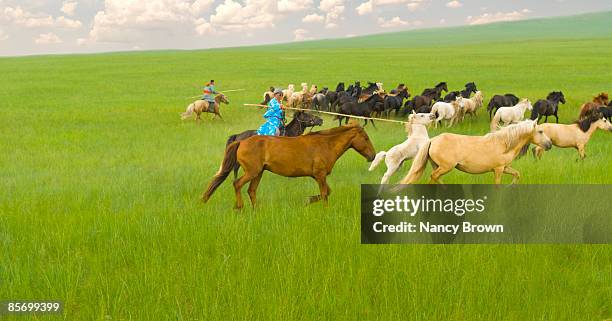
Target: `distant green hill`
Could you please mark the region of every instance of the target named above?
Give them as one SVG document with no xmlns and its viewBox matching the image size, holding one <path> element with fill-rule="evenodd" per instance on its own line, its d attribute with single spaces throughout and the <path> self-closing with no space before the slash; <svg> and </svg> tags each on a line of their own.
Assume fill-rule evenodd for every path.
<svg viewBox="0 0 612 321">
<path fill-rule="evenodd" d="M 601 12 L 572 16 L 535 19 L 511 22 L 503 22 L 484 25 L 438 28 L 415 30 L 338 39 L 316 40 L 307 42 L 260 46 L 256 48 L 275 49 L 305 49 L 345 47 L 352 48 L 358 47 L 363 48 L 374 47 L 395 48 L 418 47 L 437 45 L 447 45 L 471 43 L 544 39 L 608 38 L 612 36 L 612 12 Z"/>
</svg>

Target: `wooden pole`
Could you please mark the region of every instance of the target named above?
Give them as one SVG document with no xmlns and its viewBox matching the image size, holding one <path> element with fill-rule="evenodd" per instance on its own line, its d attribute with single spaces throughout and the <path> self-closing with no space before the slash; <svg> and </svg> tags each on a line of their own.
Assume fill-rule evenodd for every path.
<svg viewBox="0 0 612 321">
<path fill-rule="evenodd" d="M 287 107 L 282 107 L 285 109 L 300 111 L 316 112 L 319 113 L 347 117 L 354 118 L 380 121 L 387 122 L 399 123 L 404 124 L 408 122 L 403 121 L 386 119 L 376 118 L 370 117 L 356 116 L 338 113 L 332 112 L 320 111 L 318 110 L 306 109 Z M 244 104 L 244 106 L 246 106 L 263 107 L 268 108 L 268 106 L 259 104 Z"/>
</svg>

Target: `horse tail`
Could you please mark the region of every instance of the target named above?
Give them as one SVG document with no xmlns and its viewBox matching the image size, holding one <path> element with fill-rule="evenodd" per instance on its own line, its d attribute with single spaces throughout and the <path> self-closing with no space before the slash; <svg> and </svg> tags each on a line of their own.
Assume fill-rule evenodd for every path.
<svg viewBox="0 0 612 321">
<path fill-rule="evenodd" d="M 181 116 L 181 120 L 183 120 L 190 117 L 193 113 L 193 112 L 195 105 L 193 103 L 188 106 L 186 111 L 185 112 L 180 114 Z"/>
<path fill-rule="evenodd" d="M 386 156 L 386 152 L 384 151 L 380 151 L 382 152 L 377 153 L 370 167 L 369 166 L 369 171 L 373 171 L 380 163 Z"/>
<path fill-rule="evenodd" d="M 234 135 L 229 136 L 226 143 L 226 147 L 230 145 L 231 143 L 235 142 L 238 136 L 238 134 L 234 134 Z"/>
<path fill-rule="evenodd" d="M 430 157 L 429 152 L 431 144 L 431 141 L 429 141 L 420 148 L 417 154 L 414 159 L 408 174 L 401 182 L 401 184 L 411 184 L 419 180 L 422 176 L 426 167 L 428 161 Z"/>
<path fill-rule="evenodd" d="M 490 131 L 492 132 L 496 131 L 499 127 L 499 123 L 501 116 L 500 110 L 498 109 L 495 114 L 490 124 Z"/>
<path fill-rule="evenodd" d="M 220 168 L 208 186 L 206 191 L 202 194 L 202 201 L 207 202 L 214 192 L 225 180 L 237 163 L 237 152 L 241 142 L 234 142 L 229 145 L 226 149 L 224 158 Z"/>
</svg>

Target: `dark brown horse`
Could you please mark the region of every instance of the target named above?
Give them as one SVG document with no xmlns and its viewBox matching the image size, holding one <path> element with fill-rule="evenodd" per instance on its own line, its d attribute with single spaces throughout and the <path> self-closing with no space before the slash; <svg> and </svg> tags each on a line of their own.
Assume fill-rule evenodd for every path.
<svg viewBox="0 0 612 321">
<path fill-rule="evenodd" d="M 588 114 L 598 110 L 600 107 L 604 107 L 609 104 L 609 100 L 608 93 L 603 92 L 592 98 L 594 99 L 593 100 L 582 105 L 581 108 L 579 119 L 581 119 L 585 118 Z"/>
<path fill-rule="evenodd" d="M 237 200 L 234 208 L 241 209 L 243 205 L 241 190 L 244 185 L 250 182 L 248 192 L 253 208 L 256 203 L 256 191 L 264 170 L 267 170 L 285 177 L 312 177 L 317 181 L 320 191 L 320 195 L 310 197 L 311 203 L 321 200 L 326 202 L 331 191 L 326 181 L 326 177 L 330 175 L 336 161 L 350 148 L 354 149 L 370 162 L 374 159 L 376 152 L 366 132 L 359 125 L 348 125 L 312 133 L 296 137 L 254 136 L 241 142 L 234 142 L 227 147 L 221 167 L 202 196 L 202 201 L 207 202 L 216 189 L 222 184 L 237 163 L 243 167 L 244 175 L 233 182 Z"/>
</svg>

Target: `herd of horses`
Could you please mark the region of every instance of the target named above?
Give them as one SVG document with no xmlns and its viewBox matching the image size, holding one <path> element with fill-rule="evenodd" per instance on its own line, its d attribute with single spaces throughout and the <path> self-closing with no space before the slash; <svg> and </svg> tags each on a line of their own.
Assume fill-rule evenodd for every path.
<svg viewBox="0 0 612 321">
<path fill-rule="evenodd" d="M 493 172 L 495 184 L 501 184 L 502 174 L 512 175 L 514 184 L 519 181 L 520 173 L 510 166 L 514 159 L 526 153 L 532 144 L 535 158 L 540 159 L 544 151 L 554 147 L 577 149 L 580 159 L 585 158 L 585 147 L 593 133 L 599 129 L 612 132 L 612 106 L 606 93 L 601 93 L 582 106 L 578 120 L 570 124 L 559 124 L 558 114 L 559 104 L 565 104 L 565 95 L 560 91 L 554 91 L 534 104 L 511 93 L 493 96 L 486 107 L 491 121 L 491 133 L 481 136 L 446 133 L 430 138 L 427 129 L 431 125 L 436 126 L 445 119 L 450 125 L 464 119 L 468 113 L 472 119 L 483 104 L 483 96 L 474 82 L 467 83 L 462 90 L 449 92 L 445 81 L 412 98 L 406 86 L 402 83 L 386 94 L 381 83 L 369 82 L 365 88 L 358 81 L 345 89 L 344 83 L 339 83 L 334 92 L 301 83 L 303 91 L 297 91 L 290 85 L 285 92 L 284 104 L 292 107 L 336 112 L 339 127 L 304 134 L 306 129 L 322 125 L 323 119 L 307 111 L 297 111 L 279 136 L 258 136 L 253 129 L 228 137 L 222 164 L 201 197 L 205 203 L 233 170 L 236 199 L 235 208 L 242 209 L 241 188 L 249 183 L 248 192 L 253 208 L 256 203 L 256 192 L 264 170 L 288 177 L 312 177 L 318 183 L 320 194 L 310 197 L 311 202 L 326 201 L 332 191 L 326 181 L 338 159 L 349 149 L 354 149 L 372 164 L 368 170 L 373 171 L 384 159 L 387 168 L 381 180 L 381 184 L 388 184 L 392 175 L 408 160 L 413 160 L 409 173 L 398 183 L 410 185 L 419 181 L 428 163 L 433 166 L 430 183 L 441 183 L 441 177 L 453 169 L 473 174 Z M 369 123 L 367 118 L 363 127 L 353 122 L 346 124 L 351 116 L 388 116 L 393 110 L 397 117 L 407 118 L 406 126 L 407 140 L 385 151 L 376 152 L 364 128 Z M 265 93 L 262 104 L 266 104 L 272 96 L 272 90 Z M 556 123 L 547 123 L 549 116 L 555 116 Z M 528 109 L 532 113 L 526 120 L 524 115 Z M 245 174 L 238 177 L 240 166 Z M 545 123 L 539 124 L 543 117 Z"/>
</svg>

